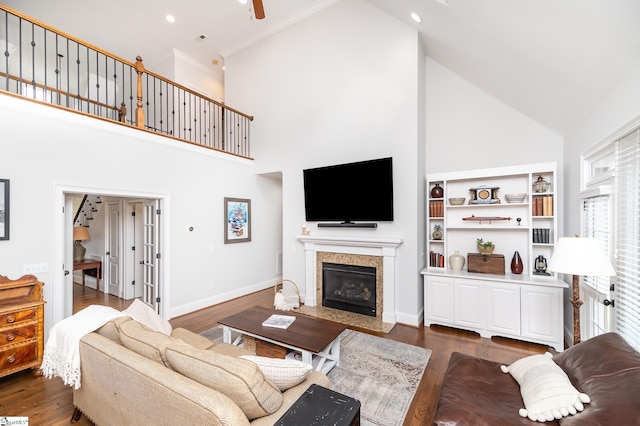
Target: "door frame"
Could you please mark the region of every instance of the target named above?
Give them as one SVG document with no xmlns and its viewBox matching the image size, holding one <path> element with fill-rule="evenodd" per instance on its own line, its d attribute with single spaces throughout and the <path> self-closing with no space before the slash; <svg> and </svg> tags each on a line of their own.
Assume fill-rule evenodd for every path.
<svg viewBox="0 0 640 426">
<path fill-rule="evenodd" d="M 165 193 L 153 193 L 114 188 L 79 186 L 54 184 L 53 189 L 52 217 L 53 221 L 52 231 L 53 253 L 52 265 L 60 265 L 60 269 L 53 268 L 51 276 L 51 317 L 46 323 L 52 325 L 71 315 L 73 307 L 72 274 L 72 252 L 69 248 L 73 243 L 73 213 L 65 204 L 67 195 L 89 193 L 104 196 L 157 199 L 162 213 L 158 219 L 158 227 L 161 237 L 159 241 L 159 247 L 162 254 L 162 265 L 160 277 L 159 294 L 161 298 L 160 309 L 161 317 L 168 320 L 170 301 L 170 267 L 171 251 L 169 226 L 170 222 L 170 196 Z M 70 272 L 65 276 L 65 270 Z"/>
</svg>

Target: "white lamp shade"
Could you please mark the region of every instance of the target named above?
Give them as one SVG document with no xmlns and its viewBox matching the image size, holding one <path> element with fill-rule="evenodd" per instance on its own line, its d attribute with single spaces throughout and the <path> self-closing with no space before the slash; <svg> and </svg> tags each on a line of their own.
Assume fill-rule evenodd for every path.
<svg viewBox="0 0 640 426">
<path fill-rule="evenodd" d="M 548 262 L 547 269 L 558 273 L 587 276 L 616 276 L 615 271 L 603 249 L 599 241 L 593 238 L 573 237 L 560 237 L 557 242 L 553 254 Z"/>
</svg>

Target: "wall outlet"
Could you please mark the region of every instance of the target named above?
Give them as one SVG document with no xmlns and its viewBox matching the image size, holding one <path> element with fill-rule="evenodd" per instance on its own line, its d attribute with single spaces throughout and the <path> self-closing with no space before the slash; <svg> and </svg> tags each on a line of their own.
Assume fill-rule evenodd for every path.
<svg viewBox="0 0 640 426">
<path fill-rule="evenodd" d="M 30 274 L 43 273 L 48 272 L 48 264 L 46 263 L 39 263 L 37 264 L 25 264 L 23 267 L 24 274 Z"/>
</svg>

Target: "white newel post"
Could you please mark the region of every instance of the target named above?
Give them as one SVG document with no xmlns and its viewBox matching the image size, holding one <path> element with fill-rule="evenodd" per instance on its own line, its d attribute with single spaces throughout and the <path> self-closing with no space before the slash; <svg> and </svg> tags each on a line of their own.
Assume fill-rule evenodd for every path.
<svg viewBox="0 0 640 426">
<path fill-rule="evenodd" d="M 343 237 L 329 236 L 317 236 L 303 235 L 295 237 L 304 244 L 305 252 L 305 305 L 316 306 L 316 285 L 317 267 L 316 256 L 318 252 L 340 253 L 358 255 L 379 256 L 383 258 L 383 303 L 382 322 L 396 324 L 396 255 L 397 249 L 403 242 L 402 238 Z"/>
</svg>

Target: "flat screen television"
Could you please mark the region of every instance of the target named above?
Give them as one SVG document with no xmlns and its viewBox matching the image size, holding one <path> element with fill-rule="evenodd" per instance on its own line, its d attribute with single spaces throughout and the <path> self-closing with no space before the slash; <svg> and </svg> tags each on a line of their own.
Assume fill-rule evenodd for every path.
<svg viewBox="0 0 640 426">
<path fill-rule="evenodd" d="M 304 184 L 305 210 L 306 221 L 313 222 L 339 222 L 344 226 L 358 226 L 354 221 L 394 221 L 392 157 L 309 169 L 303 170 Z M 365 224 L 362 226 L 375 227 L 375 224 Z"/>
</svg>

